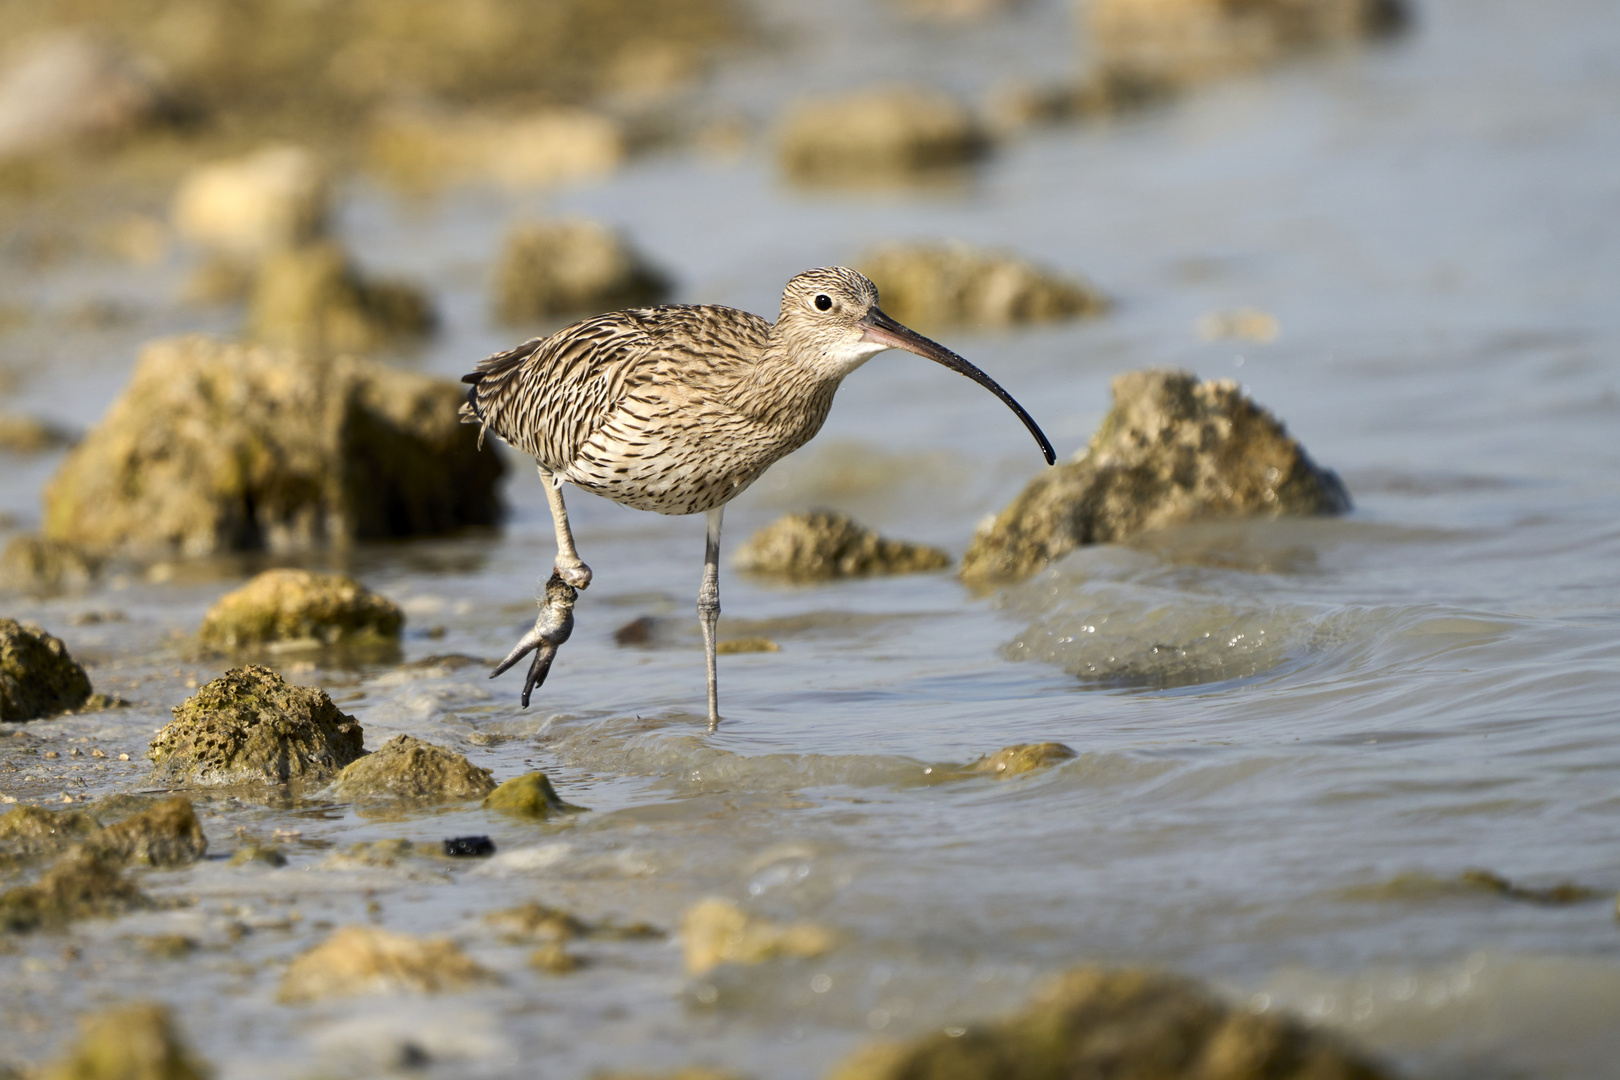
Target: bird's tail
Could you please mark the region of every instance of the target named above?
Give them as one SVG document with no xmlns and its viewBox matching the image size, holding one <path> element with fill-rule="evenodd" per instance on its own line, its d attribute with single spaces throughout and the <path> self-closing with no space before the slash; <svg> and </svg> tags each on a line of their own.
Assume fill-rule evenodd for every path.
<svg viewBox="0 0 1620 1080">
<path fill-rule="evenodd" d="M 478 399 L 485 379 L 498 383 L 532 354 L 544 338 L 534 338 L 513 349 L 491 355 L 478 362 L 473 372 L 463 376 L 461 381 L 469 385 L 467 401 L 461 405 L 458 414 L 462 423 L 480 425 L 478 445 L 481 450 L 489 422 Z"/>
</svg>

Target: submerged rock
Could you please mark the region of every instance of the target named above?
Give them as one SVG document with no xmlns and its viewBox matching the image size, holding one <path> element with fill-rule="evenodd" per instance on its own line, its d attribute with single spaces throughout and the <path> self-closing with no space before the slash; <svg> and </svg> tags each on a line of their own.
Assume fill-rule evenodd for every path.
<svg viewBox="0 0 1620 1080">
<path fill-rule="evenodd" d="M 1200 381 L 1187 372 L 1152 370 L 1122 374 L 1113 381 L 1114 406 L 1078 458 L 1042 473 L 974 539 L 963 560 L 962 577 L 970 582 L 989 583 L 1022 580 L 1079 545 L 1121 541 L 1145 530 L 1205 519 L 1343 513 L 1351 507 L 1348 493 L 1335 473 L 1317 466 L 1274 416 L 1245 397 L 1234 380 Z"/>
<path fill-rule="evenodd" d="M 454 992 L 498 980 L 447 939 L 425 939 L 372 927 L 355 925 L 339 928 L 323 943 L 296 958 L 286 972 L 277 995 L 280 1002 L 294 1004 L 366 994 L 411 992 L 428 993 Z"/>
<path fill-rule="evenodd" d="M 1088 0 L 1080 7 L 1092 50 L 1102 70 L 1118 76 L 1174 84 L 1187 84 L 1262 66 L 1295 52 L 1357 41 L 1396 30 L 1407 21 L 1403 0 L 1106 0 Z"/>
<path fill-rule="evenodd" d="M 1019 744 L 1008 746 L 974 761 L 967 766 L 968 771 L 994 774 L 997 778 L 1009 777 L 1048 767 L 1062 761 L 1075 758 L 1077 754 L 1073 749 L 1061 743 L 1047 742 L 1036 744 Z"/>
<path fill-rule="evenodd" d="M 0 74 L 0 159 L 39 152 L 83 141 L 123 135 L 169 115 L 171 108 L 149 65 L 133 57 L 109 41 L 93 33 L 65 31 L 40 39 L 27 48 Z M 8 32 L 8 46 L 15 40 Z"/>
<path fill-rule="evenodd" d="M 100 571 L 103 559 L 78 545 L 30 534 L 12 537 L 0 555 L 0 582 L 9 588 L 50 592 L 83 588 L 91 583 Z"/>
<path fill-rule="evenodd" d="M 36 882 L 11 888 L 0 894 L 0 929 L 21 932 L 62 925 L 77 919 L 112 916 L 151 904 L 135 884 L 124 877 L 119 860 L 85 848 L 74 848 L 44 872 Z"/>
<path fill-rule="evenodd" d="M 458 421 L 463 395 L 455 384 L 353 358 L 319 361 L 301 354 L 185 336 L 156 342 L 144 348 L 129 384 L 105 417 L 65 460 L 45 491 L 45 536 L 96 551 L 124 549 L 153 554 L 199 554 L 248 549 L 295 550 L 331 543 L 430 534 L 495 523 L 501 510 L 495 486 L 504 469 L 497 455 L 478 452 L 476 430 Z"/>
<path fill-rule="evenodd" d="M 820 580 L 846 577 L 908 573 L 941 569 L 950 565 L 951 559 L 945 552 L 924 545 L 886 539 L 854 522 L 846 515 L 823 510 L 807 513 L 786 515 L 749 539 L 734 555 L 734 565 L 743 570 L 801 580 Z"/>
<path fill-rule="evenodd" d="M 279 783 L 327 779 L 363 754 L 363 731 L 354 718 L 338 710 L 324 690 L 290 685 L 279 674 L 256 664 L 232 670 L 201 687 L 194 696 L 173 709 L 174 720 L 159 732 L 148 750 L 158 778 L 166 782 L 211 785 L 246 783 Z"/>
<path fill-rule="evenodd" d="M 171 867 L 188 864 L 201 858 L 207 851 L 207 841 L 190 799 L 175 796 L 105 827 L 87 843 L 95 852 L 124 864 L 134 863 L 158 867 Z"/>
<path fill-rule="evenodd" d="M 62 641 L 38 627 L 25 625 L 8 618 L 0 618 L 0 722 L 19 722 L 51 716 L 83 706 L 91 695 L 91 683 L 83 668 L 72 659 Z"/>
<path fill-rule="evenodd" d="M 294 347 L 318 353 L 368 352 L 396 340 L 424 335 L 433 330 L 437 320 L 427 295 L 416 286 L 401 281 L 374 280 L 362 275 L 345 251 L 334 243 L 321 243 L 272 253 L 258 269 L 249 305 L 248 322 L 250 336 L 268 344 Z"/>
<path fill-rule="evenodd" d="M 621 123 L 606 115 L 581 108 L 556 107 L 509 117 L 416 107 L 385 111 L 374 128 L 369 149 L 374 162 L 399 179 L 411 183 L 492 180 L 515 187 L 541 186 L 602 177 L 616 170 L 627 156 L 628 142 Z"/>
<path fill-rule="evenodd" d="M 978 250 L 962 243 L 893 245 L 876 249 L 862 258 L 857 267 L 879 287 L 883 310 L 901 322 L 925 327 L 957 325 L 997 327 L 1101 314 L 1108 309 L 1108 301 L 1099 291 L 1080 279 L 1048 271 L 1007 253 Z"/>
<path fill-rule="evenodd" d="M 130 1003 L 79 1018 L 79 1035 L 62 1058 L 43 1069 L 39 1080 L 209 1080 L 213 1071 L 193 1054 L 176 1031 L 166 1006 L 152 1003 Z"/>
<path fill-rule="evenodd" d="M 716 652 L 720 655 L 728 655 L 758 653 L 774 653 L 782 651 L 779 644 L 767 638 L 758 636 L 723 639 L 716 642 Z"/>
<path fill-rule="evenodd" d="M 512 814 L 534 818 L 546 818 L 559 813 L 576 812 L 586 809 L 565 802 L 556 792 L 549 779 L 541 772 L 535 771 L 507 780 L 494 789 L 484 800 L 483 807 Z"/>
<path fill-rule="evenodd" d="M 787 114 L 778 137 L 778 161 L 782 171 L 795 180 L 812 183 L 874 183 L 917 177 L 944 167 L 963 165 L 981 156 L 989 145 L 969 111 L 943 91 L 925 87 L 893 86 L 870 89 L 834 98 L 802 103 Z"/>
<path fill-rule="evenodd" d="M 1053 981 L 1019 1013 L 996 1022 L 967 1025 L 965 1031 L 930 1034 L 904 1044 L 877 1044 L 852 1056 L 829 1073 L 829 1080 L 1048 1080 L 1052 1078 L 1114 1077 L 1123 1080 L 1377 1080 L 1394 1075 L 1330 1035 L 1287 1016 L 1230 1008 L 1192 980 L 1134 969 L 1079 968 Z"/>
<path fill-rule="evenodd" d="M 498 317 L 506 323 L 527 323 L 553 316 L 590 313 L 656 303 L 669 292 L 669 282 L 618 234 L 599 222 L 580 220 L 519 223 L 506 236 L 496 272 L 494 308 Z"/>
<path fill-rule="evenodd" d="M 176 232 L 190 242 L 242 264 L 255 265 L 274 252 L 310 244 L 326 235 L 330 213 L 331 185 L 329 174 L 319 159 L 307 149 L 290 145 L 271 145 L 239 158 L 209 163 L 195 168 L 181 181 L 173 201 L 171 217 Z"/>
<path fill-rule="evenodd" d="M 833 933 L 824 927 L 811 923 L 784 924 L 745 912 L 731 901 L 711 897 L 691 907 L 683 918 L 681 935 L 687 972 L 692 975 L 701 975 L 724 963 L 753 964 L 776 958 L 811 958 L 828 952 L 836 942 Z"/>
<path fill-rule="evenodd" d="M 307 642 L 328 645 L 366 645 L 398 641 L 405 616 L 398 606 L 347 576 L 294 569 L 277 569 L 260 573 L 245 585 L 224 595 L 207 613 L 198 634 L 203 643 L 217 647 L 232 648 L 278 642 Z"/>
<path fill-rule="evenodd" d="M 589 924 L 568 912 L 542 904 L 535 900 L 519 907 L 492 912 L 485 916 L 485 921 L 506 940 L 513 943 L 548 943 L 565 941 L 585 936 L 591 929 Z"/>
<path fill-rule="evenodd" d="M 338 777 L 333 789 L 336 795 L 348 799 L 383 798 L 422 802 L 440 802 L 475 799 L 490 795 L 497 787 L 489 770 L 472 765 L 464 755 L 407 735 L 397 735 L 375 751 L 350 763 Z"/>
</svg>

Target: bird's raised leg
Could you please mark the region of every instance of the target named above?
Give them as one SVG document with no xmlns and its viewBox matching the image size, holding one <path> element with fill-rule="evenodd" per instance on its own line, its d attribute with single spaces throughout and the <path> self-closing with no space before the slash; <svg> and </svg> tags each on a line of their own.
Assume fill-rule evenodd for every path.
<svg viewBox="0 0 1620 1080">
<path fill-rule="evenodd" d="M 718 712 L 716 635 L 720 609 L 718 584 L 719 566 L 719 546 L 724 506 L 706 511 L 706 544 L 704 572 L 697 603 L 697 609 L 704 637 L 707 681 L 708 732 L 716 732 L 720 719 Z"/>
<path fill-rule="evenodd" d="M 570 635 L 573 627 L 572 610 L 579 590 L 588 586 L 592 578 L 591 570 L 579 557 L 573 541 L 559 482 L 551 472 L 540 465 L 539 470 L 556 530 L 558 552 L 553 571 L 537 601 L 540 610 L 533 627 L 491 673 L 492 679 L 504 673 L 531 651 L 536 652 L 522 690 L 521 703 L 524 708 L 528 707 L 533 689 L 543 683 L 557 651 Z"/>
</svg>

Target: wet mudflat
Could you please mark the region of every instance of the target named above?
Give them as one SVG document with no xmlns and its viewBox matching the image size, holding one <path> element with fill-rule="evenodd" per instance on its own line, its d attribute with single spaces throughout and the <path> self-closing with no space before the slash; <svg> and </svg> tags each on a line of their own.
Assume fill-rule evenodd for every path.
<svg viewBox="0 0 1620 1080">
<path fill-rule="evenodd" d="M 144 755 L 173 708 L 243 658 L 205 651 L 196 634 L 212 604 L 268 564 L 342 570 L 405 611 L 397 653 L 254 653 L 297 685 L 318 686 L 362 726 L 367 750 L 405 734 L 460 752 L 499 782 L 541 769 L 578 813 L 524 818 L 467 799 L 436 805 L 218 789 L 189 792 L 209 848 L 200 862 L 128 871 L 151 904 L 117 917 L 0 938 L 0 1063 L 39 1064 L 62 1051 L 78 1013 L 135 997 L 168 1002 L 194 1051 L 230 1078 L 425 1072 L 468 1077 L 714 1064 L 759 1077 L 816 1077 L 868 1038 L 932 1033 L 1016 1007 L 1044 977 L 1088 961 L 1153 966 L 1200 978 L 1257 1014 L 1286 1009 L 1348 1036 L 1412 1076 L 1600 1077 L 1613 1070 L 1620 972 L 1620 804 L 1612 727 L 1620 681 L 1620 328 L 1612 185 L 1620 19 L 1603 3 L 1436 3 L 1402 41 L 1239 78 L 1111 124 L 1038 130 L 1000 149 L 957 183 L 927 192 L 809 192 L 781 184 L 764 154 L 655 153 L 592 185 L 538 194 L 474 185 L 410 197 L 363 178 L 342 188 L 336 229 L 363 261 L 425 284 L 441 313 L 438 335 L 387 356 L 391 364 L 449 377 L 522 335 L 491 320 L 488 280 L 507 223 L 541 211 L 609 220 L 673 277 L 676 297 L 774 312 L 782 281 L 805 266 L 855 260 L 880 241 L 942 237 L 1007 248 L 1093 281 L 1114 303 L 1105 318 L 1022 329 L 928 328 L 1019 396 L 1066 457 L 1092 434 L 1120 371 L 1164 365 L 1237 380 L 1346 482 L 1356 508 L 1345 518 L 1198 524 L 1080 550 L 1022 583 L 972 591 L 948 571 L 805 584 L 724 572 L 722 638 L 764 638 L 780 649 L 721 656 L 722 731 L 704 736 L 696 596 L 702 526 L 573 497 L 576 536 L 597 580 L 578 602 L 576 631 L 529 711 L 516 708 L 518 675 L 483 677 L 529 623 L 553 542 L 539 481 L 513 457 L 502 529 L 293 558 L 247 555 L 121 567 L 60 595 L 9 595 L 4 614 L 47 626 L 124 707 L 0 727 L 0 794 L 24 804 L 96 811 L 120 793 L 164 793 Z M 824 432 L 730 508 L 727 551 L 783 513 L 823 507 L 955 555 L 1040 467 L 1025 431 L 981 391 L 914 357 L 889 353 L 847 381 Z M 0 267 L 6 296 L 34 313 L 0 337 L 10 410 L 86 430 L 125 383 L 140 344 L 163 332 L 233 329 L 240 313 L 176 303 L 192 265 L 179 250 L 140 270 L 88 251 Z M 350 925 L 454 942 L 441 992 L 307 997 L 286 990 L 296 960 Z M 1015 65 L 1061 72 L 1071 44 L 1063 7 L 1034 3 L 986 32 L 984 49 L 942 30 L 900 48 L 894 71 L 913 76 L 960 55 L 953 89 L 973 94 Z M 797 75 L 737 62 L 705 92 L 743 112 L 875 73 L 878 52 L 857 27 Z M 801 934 L 769 955 L 690 971 L 682 920 L 710 896 Z M 3 460 L 0 509 L 31 530 L 61 451 Z M 1078 753 L 1017 776 L 959 770 L 997 747 L 1047 741 Z M 554 923 L 487 918 L 538 901 L 596 927 L 648 926 L 661 934 L 540 930 Z M 1276 340 L 1214 336 L 1206 315 L 1251 307 L 1275 317 Z M 447 857 L 443 840 L 488 836 L 494 856 Z M 614 631 L 645 617 L 641 643 L 617 644 Z"/>
</svg>

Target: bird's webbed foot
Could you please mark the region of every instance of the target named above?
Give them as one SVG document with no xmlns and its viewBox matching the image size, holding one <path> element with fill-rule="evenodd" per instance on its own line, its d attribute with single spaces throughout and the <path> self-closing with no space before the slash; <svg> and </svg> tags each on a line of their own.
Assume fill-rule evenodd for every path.
<svg viewBox="0 0 1620 1080">
<path fill-rule="evenodd" d="M 544 599 L 537 601 L 540 610 L 534 625 L 491 673 L 491 679 L 503 674 L 531 651 L 536 652 L 525 679 L 521 697 L 522 708 L 528 707 L 533 689 L 544 682 L 557 651 L 568 639 L 573 629 L 573 607 L 578 595 L 576 588 L 564 580 L 557 569 L 546 582 Z"/>
</svg>

